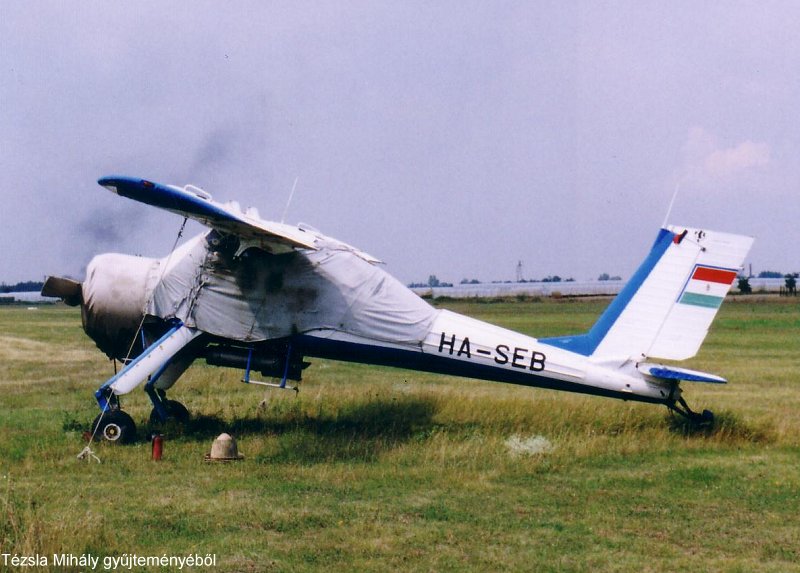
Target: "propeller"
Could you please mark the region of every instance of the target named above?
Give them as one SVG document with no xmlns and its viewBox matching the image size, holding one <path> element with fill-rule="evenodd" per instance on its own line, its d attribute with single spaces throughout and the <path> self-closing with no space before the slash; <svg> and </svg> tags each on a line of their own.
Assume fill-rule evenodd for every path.
<svg viewBox="0 0 800 573">
<path fill-rule="evenodd" d="M 42 296 L 61 298 L 68 306 L 77 306 L 81 304 L 82 300 L 82 284 L 72 279 L 61 277 L 49 276 L 45 281 L 41 292 Z"/>
</svg>

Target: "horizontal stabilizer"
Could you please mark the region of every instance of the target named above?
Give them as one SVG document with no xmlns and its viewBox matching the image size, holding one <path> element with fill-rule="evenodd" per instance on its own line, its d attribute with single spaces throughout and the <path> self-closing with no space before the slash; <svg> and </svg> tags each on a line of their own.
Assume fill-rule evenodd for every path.
<svg viewBox="0 0 800 573">
<path fill-rule="evenodd" d="M 659 364 L 644 363 L 640 363 L 637 368 L 644 373 L 657 378 L 669 380 L 679 380 L 691 382 L 699 382 L 721 384 L 727 383 L 726 379 L 712 374 L 671 366 L 667 366 Z"/>
</svg>

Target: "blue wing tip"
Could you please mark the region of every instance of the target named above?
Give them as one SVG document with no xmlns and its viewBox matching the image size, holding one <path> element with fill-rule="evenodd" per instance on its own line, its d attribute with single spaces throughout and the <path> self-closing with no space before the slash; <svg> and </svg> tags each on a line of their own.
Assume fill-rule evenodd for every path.
<svg viewBox="0 0 800 573">
<path fill-rule="evenodd" d="M 98 178 L 98 184 L 119 195 L 131 198 L 140 198 L 143 191 L 156 190 L 166 191 L 167 187 L 149 180 L 136 177 L 112 175 Z"/>
<path fill-rule="evenodd" d="M 127 183 L 131 183 L 143 180 L 140 178 L 136 178 L 128 176 L 116 175 L 110 175 L 99 178 L 97 182 L 102 186 L 105 186 L 109 184 L 120 183 L 120 182 Z"/>
</svg>

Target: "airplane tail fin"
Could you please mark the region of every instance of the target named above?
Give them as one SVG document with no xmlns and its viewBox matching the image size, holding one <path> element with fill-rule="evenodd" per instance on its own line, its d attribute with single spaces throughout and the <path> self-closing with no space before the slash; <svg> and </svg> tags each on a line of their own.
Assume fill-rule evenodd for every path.
<svg viewBox="0 0 800 573">
<path fill-rule="evenodd" d="M 646 259 L 587 334 L 539 340 L 543 342 L 604 361 L 640 360 L 645 357 L 678 360 L 683 360 L 696 355 L 721 304 L 736 277 L 753 242 L 752 237 L 680 227 L 671 226 L 661 229 Z"/>
</svg>

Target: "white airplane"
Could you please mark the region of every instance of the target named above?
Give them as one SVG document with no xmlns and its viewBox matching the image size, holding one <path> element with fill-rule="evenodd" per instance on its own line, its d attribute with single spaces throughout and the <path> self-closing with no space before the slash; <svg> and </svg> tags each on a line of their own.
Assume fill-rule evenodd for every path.
<svg viewBox="0 0 800 573">
<path fill-rule="evenodd" d="M 94 437 L 122 444 L 133 440 L 137 431 L 131 417 L 120 408 L 119 398 L 141 384 L 152 401 L 151 422 L 188 418 L 188 410 L 165 394 L 195 359 L 204 358 L 209 364 L 244 369 L 244 381 L 287 388 L 287 380 L 300 381 L 305 356 L 368 363 L 664 405 L 696 423 L 713 423 L 712 412 L 694 413 L 682 397 L 680 381 L 726 383 L 720 376 L 656 363 L 650 359 L 683 360 L 695 356 L 754 239 L 749 237 L 675 226 L 661 228 L 646 259 L 587 334 L 538 339 L 446 310 L 436 310 L 383 270 L 378 259 L 307 226 L 263 221 L 254 210 L 243 211 L 234 203 L 220 204 L 195 186 L 177 187 L 129 177 L 100 178 L 99 184 L 120 195 L 202 222 L 211 229 L 185 243 L 161 260 L 118 254 L 99 254 L 89 263 L 84 283 L 49 276 L 41 293 L 82 307 L 83 328 L 102 351 L 125 366 L 95 392 L 101 411 L 93 423 Z M 250 380 L 253 370 L 282 381 L 272 384 Z"/>
</svg>

